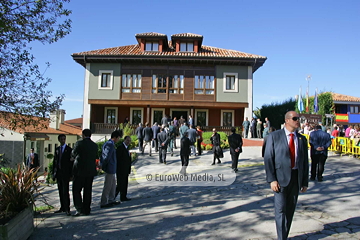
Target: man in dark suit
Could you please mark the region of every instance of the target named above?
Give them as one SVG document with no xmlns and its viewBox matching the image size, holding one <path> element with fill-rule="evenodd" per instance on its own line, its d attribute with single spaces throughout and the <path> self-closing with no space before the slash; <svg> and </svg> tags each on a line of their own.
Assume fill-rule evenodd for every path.
<svg viewBox="0 0 360 240">
<path fill-rule="evenodd" d="M 306 138 L 295 131 L 300 127 L 299 116 L 295 111 L 288 111 L 285 116 L 285 126 L 283 129 L 273 132 L 268 136 L 265 150 L 264 159 L 267 181 L 274 192 L 275 218 L 278 239 L 287 239 L 290 230 L 291 224 L 296 206 L 299 192 L 306 192 L 308 185 L 308 176 L 309 172 L 308 159 L 308 148 Z"/>
<path fill-rule="evenodd" d="M 322 175 L 324 171 L 324 167 L 328 154 L 328 148 L 331 144 L 331 138 L 329 134 L 325 132 L 322 131 L 322 129 L 321 125 L 317 125 L 315 129 L 315 131 L 311 132 L 310 136 L 311 156 L 312 161 L 311 166 L 311 176 L 310 180 L 315 180 L 316 175 L 317 176 L 317 180 L 320 182 L 324 180 Z"/>
<path fill-rule="evenodd" d="M 232 134 L 229 137 L 228 135 L 228 140 L 230 147 L 230 153 L 232 160 L 232 168 L 235 173 L 238 171 L 238 167 L 237 169 L 238 164 L 238 160 L 239 156 L 242 151 L 242 147 L 243 143 L 242 138 L 240 135 L 235 133 L 236 131 L 236 130 L 233 126 L 231 129 Z"/>
<path fill-rule="evenodd" d="M 217 163 L 220 164 L 221 162 L 220 158 L 223 158 L 223 153 L 222 149 L 220 145 L 221 143 L 220 139 L 220 135 L 217 132 L 215 128 L 213 128 L 213 133 L 210 139 L 212 143 L 213 147 L 212 149 L 213 153 L 213 163 L 210 165 L 215 165 L 215 161 L 217 158 Z"/>
<path fill-rule="evenodd" d="M 180 174 L 186 174 L 186 169 L 188 165 L 189 161 L 190 149 L 190 145 L 191 143 L 189 138 L 188 137 L 188 132 L 185 132 L 183 138 L 181 138 L 180 143 L 180 154 L 182 166 L 182 168 L 180 172 Z"/>
<path fill-rule="evenodd" d="M 76 209 L 74 216 L 80 216 L 81 214 L 88 215 L 90 214 L 91 208 L 90 209 L 92 194 L 92 188 L 93 178 L 97 175 L 96 166 L 96 160 L 98 156 L 98 148 L 97 144 L 90 139 L 91 135 L 91 129 L 84 129 L 82 132 L 82 140 L 77 141 L 72 152 L 72 157 L 75 159 L 73 169 L 73 186 L 72 188 L 74 205 Z M 83 189 L 83 197 L 82 199 L 81 192 Z"/>
<path fill-rule="evenodd" d="M 72 148 L 66 145 L 66 137 L 63 133 L 58 136 L 58 140 L 61 145 L 55 149 L 53 164 L 53 180 L 57 179 L 57 183 L 60 201 L 61 206 L 59 210 L 54 212 L 57 213 L 65 212 L 67 216 L 71 216 L 70 209 L 69 183 L 72 173 L 73 163 L 74 159 L 71 156 Z"/>
<path fill-rule="evenodd" d="M 143 150 L 143 138 L 144 140 L 143 129 L 144 129 L 141 122 L 140 124 L 139 122 L 139 126 L 136 129 L 135 133 L 137 136 L 138 140 L 139 152 L 143 153 L 141 152 L 143 152 L 142 148 Z"/>
<path fill-rule="evenodd" d="M 131 157 L 128 149 L 131 142 L 131 140 L 130 136 L 125 136 L 122 144 L 120 144 L 116 151 L 117 159 L 117 169 L 116 173 L 117 181 L 117 187 L 115 197 L 115 199 L 119 192 L 120 194 L 120 200 L 123 201 L 128 201 L 132 199 L 128 198 L 127 199 L 128 181 L 128 177 L 131 171 Z"/>
<path fill-rule="evenodd" d="M 142 154 L 144 154 L 145 147 L 148 145 L 149 147 L 149 156 L 151 156 L 151 143 L 153 135 L 153 131 L 152 130 L 149 126 L 149 123 L 146 122 L 145 124 L 145 128 L 143 130 L 144 141 L 144 145 L 142 149 Z"/>
<path fill-rule="evenodd" d="M 155 152 L 159 151 L 158 150 L 158 144 L 157 135 L 158 135 L 160 131 L 160 127 L 159 127 L 157 122 L 155 122 L 151 129 L 152 129 L 153 137 L 152 135 L 152 140 L 153 140 L 152 144 L 155 149 Z"/>
<path fill-rule="evenodd" d="M 159 162 L 162 163 L 166 164 L 166 159 L 167 147 L 170 140 L 167 133 L 164 130 L 164 128 L 162 128 L 161 127 L 160 132 L 157 137 L 159 145 Z"/>
<path fill-rule="evenodd" d="M 190 125 L 190 127 L 187 131 L 189 140 L 190 140 L 190 147 L 192 151 L 192 155 L 195 156 L 196 156 L 196 150 L 194 145 L 196 141 L 197 137 L 197 132 L 193 125 Z"/>
<path fill-rule="evenodd" d="M 26 165 L 29 169 L 33 169 L 39 167 L 40 165 L 39 161 L 39 157 L 37 153 L 34 152 L 34 148 L 31 148 L 30 150 L 30 154 L 27 156 Z"/>
</svg>

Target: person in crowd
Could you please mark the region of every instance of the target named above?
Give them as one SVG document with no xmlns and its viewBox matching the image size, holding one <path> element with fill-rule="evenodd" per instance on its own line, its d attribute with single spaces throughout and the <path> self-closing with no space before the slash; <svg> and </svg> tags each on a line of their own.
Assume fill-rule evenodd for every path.
<svg viewBox="0 0 360 240">
<path fill-rule="evenodd" d="M 269 134 L 272 132 L 276 131 L 277 130 L 273 127 L 270 127 L 268 133 L 268 135 L 264 137 L 262 149 L 262 157 L 264 157 L 265 150 L 266 146 L 266 142 Z"/>
<path fill-rule="evenodd" d="M 178 122 L 179 129 L 182 125 L 183 126 L 184 123 L 186 122 L 184 118 L 182 117 L 184 116 L 180 116 L 180 118 Z"/>
<path fill-rule="evenodd" d="M 309 177 L 308 154 L 308 145 L 305 137 L 296 132 L 300 125 L 299 122 L 299 115 L 294 111 L 290 111 L 285 114 L 285 126 L 283 129 L 270 133 L 267 140 L 264 157 L 266 175 L 266 179 L 274 193 L 275 219 L 278 239 L 287 239 L 290 229 L 298 198 L 299 191 L 303 193 L 307 191 Z"/>
<path fill-rule="evenodd" d="M 212 143 L 213 147 L 212 152 L 213 150 L 213 163 L 210 165 L 215 165 L 215 161 L 217 158 L 217 163 L 220 164 L 221 162 L 220 158 L 223 158 L 223 153 L 222 149 L 220 145 L 220 135 L 217 133 L 216 128 L 213 128 L 213 133 L 210 139 Z"/>
<path fill-rule="evenodd" d="M 184 121 L 183 126 L 180 127 L 180 133 L 181 139 L 183 137 L 184 133 L 184 132 L 188 131 L 189 128 L 187 123 L 185 122 Z"/>
<path fill-rule="evenodd" d="M 174 144 L 174 148 L 177 149 L 176 140 L 176 138 L 179 134 L 179 126 L 178 122 L 177 117 L 174 117 L 173 122 L 173 124 L 175 128 L 175 137 Z"/>
<path fill-rule="evenodd" d="M 158 138 L 159 146 L 159 162 L 162 163 L 166 164 L 166 160 L 167 148 L 168 145 L 170 140 L 169 139 L 168 135 L 165 131 L 163 127 L 162 129 L 161 127 L 160 132 L 157 137 Z"/>
<path fill-rule="evenodd" d="M 251 137 L 254 138 L 256 138 L 256 122 L 255 118 L 252 118 L 251 123 L 250 129 L 251 133 Z"/>
<path fill-rule="evenodd" d="M 271 127 L 270 122 L 268 118 L 269 117 L 265 117 L 265 122 L 269 128 Z"/>
<path fill-rule="evenodd" d="M 311 128 L 309 123 L 307 121 L 304 126 L 304 130 L 303 133 L 307 135 L 311 134 L 310 133 Z"/>
<path fill-rule="evenodd" d="M 31 169 L 35 169 L 39 167 L 40 167 L 39 157 L 37 153 L 34 152 L 34 148 L 31 148 L 30 150 L 30 154 L 27 156 L 26 165 L 31 171 Z"/>
<path fill-rule="evenodd" d="M 152 144 L 155 149 L 155 152 L 157 152 L 159 148 L 158 147 L 158 143 L 157 136 L 160 131 L 160 127 L 159 127 L 157 122 L 156 121 L 152 127 L 152 134 L 153 132 L 152 141 L 153 139 Z"/>
<path fill-rule="evenodd" d="M 97 175 L 96 166 L 96 161 L 98 154 L 98 147 L 96 143 L 91 140 L 91 129 L 84 129 L 82 132 L 82 140 L 77 141 L 72 152 L 72 157 L 75 159 L 73 167 L 73 184 L 72 188 L 74 205 L 76 209 L 74 216 L 89 215 L 91 210 L 90 205 L 91 205 L 92 191 L 92 185 L 94 177 Z M 80 195 L 83 189 L 83 197 Z"/>
<path fill-rule="evenodd" d="M 173 156 L 173 152 L 174 144 L 176 140 L 176 129 L 172 120 L 170 123 L 170 125 L 168 129 L 168 134 L 169 140 L 168 149 L 167 151 L 171 153 L 171 156 Z"/>
<path fill-rule="evenodd" d="M 188 131 L 187 129 L 188 135 L 188 137 L 190 141 L 190 147 L 192 151 L 192 155 L 195 156 L 196 156 L 195 141 L 196 143 L 197 136 L 197 132 L 193 125 L 190 125 L 190 129 Z"/>
<path fill-rule="evenodd" d="M 124 120 L 124 125 L 128 124 L 129 122 L 129 117 L 126 117 Z"/>
<path fill-rule="evenodd" d="M 161 125 L 167 125 L 168 123 L 168 116 L 165 114 L 161 120 Z"/>
<path fill-rule="evenodd" d="M 71 215 L 70 210 L 70 202 L 69 185 L 70 179 L 72 176 L 72 171 L 74 159 L 71 156 L 72 148 L 66 145 L 66 136 L 67 135 L 63 134 L 58 135 L 58 139 L 60 146 L 55 149 L 53 164 L 53 177 L 54 182 L 56 179 L 59 194 L 60 202 L 60 209 L 54 212 L 59 213 L 65 212 L 66 215 L 69 216 Z"/>
<path fill-rule="evenodd" d="M 116 172 L 117 183 L 115 197 L 115 199 L 120 192 L 120 201 L 122 202 L 126 201 L 130 201 L 131 199 L 127 197 L 128 187 L 128 179 L 129 175 L 131 172 L 131 156 L 129 151 L 129 147 L 131 143 L 131 139 L 130 136 L 125 136 L 124 139 L 123 143 L 119 145 L 119 146 L 116 150 L 117 167 Z"/>
<path fill-rule="evenodd" d="M 260 138 L 262 138 L 262 122 L 259 117 L 257 120 L 256 130 L 257 132 L 257 137 Z"/>
<path fill-rule="evenodd" d="M 192 116 L 193 115 L 189 115 L 189 119 L 188 123 L 189 127 L 192 126 L 194 127 L 194 120 Z"/>
<path fill-rule="evenodd" d="M 111 133 L 111 137 L 102 147 L 102 151 L 100 159 L 100 163 L 103 171 L 105 172 L 105 176 L 103 189 L 100 202 L 100 207 L 103 208 L 110 207 L 118 204 L 121 202 L 115 201 L 116 182 L 116 178 L 117 162 L 115 144 L 121 139 L 122 133 L 116 130 Z"/>
<path fill-rule="evenodd" d="M 144 141 L 144 145 L 142 149 L 142 154 L 144 154 L 145 148 L 148 144 L 149 152 L 149 156 L 151 156 L 152 149 L 151 144 L 153 137 L 153 132 L 152 128 L 149 127 L 149 123 L 147 121 L 145 124 L 145 128 L 143 130 Z"/>
<path fill-rule="evenodd" d="M 202 154 L 202 150 L 201 146 L 203 139 L 202 135 L 203 133 L 203 132 L 200 127 L 201 126 L 197 126 L 196 131 L 197 129 L 197 145 L 198 155 L 201 155 Z"/>
<path fill-rule="evenodd" d="M 144 140 L 143 129 L 144 129 L 142 123 L 139 123 L 139 125 L 136 129 L 135 133 L 137 137 L 138 141 L 139 152 L 142 153 L 143 151 L 143 138 Z"/>
<path fill-rule="evenodd" d="M 266 136 L 268 136 L 269 132 L 269 128 L 267 124 L 268 123 L 264 123 L 264 126 L 263 135 L 262 135 L 264 139 Z"/>
<path fill-rule="evenodd" d="M 323 181 L 323 177 L 324 167 L 327 157 L 328 153 L 328 147 L 330 147 L 331 143 L 331 139 L 329 134 L 322 131 L 322 129 L 320 125 L 316 125 L 315 130 L 310 135 L 310 140 L 309 140 L 311 148 L 311 157 L 312 161 L 311 166 L 311 176 L 310 180 L 315 180 L 315 176 L 319 182 Z"/>
<path fill-rule="evenodd" d="M 335 137 L 333 138 L 339 137 L 339 133 L 337 125 L 335 128 L 334 126 L 334 129 L 331 134 L 331 136 Z"/>
<path fill-rule="evenodd" d="M 239 156 L 242 151 L 242 147 L 243 143 L 242 138 L 240 134 L 236 134 L 236 130 L 233 126 L 231 129 L 232 134 L 229 137 L 228 135 L 228 140 L 230 147 L 230 153 L 232 161 L 232 170 L 236 173 L 238 170 L 238 162 Z"/>
<path fill-rule="evenodd" d="M 349 125 L 347 129 L 346 127 L 345 133 L 345 137 L 349 138 L 350 136 L 350 132 L 352 129 L 353 128 L 352 125 Z"/>
<path fill-rule="evenodd" d="M 250 127 L 250 120 L 249 122 L 248 117 L 246 117 L 242 124 L 243 128 L 244 137 L 247 138 L 248 138 L 248 135 Z"/>
<path fill-rule="evenodd" d="M 180 141 L 180 155 L 182 166 L 182 170 L 181 168 L 180 174 L 186 175 L 186 170 L 189 163 L 189 157 L 191 152 L 190 149 L 190 141 L 188 137 L 188 132 L 185 132 L 183 136 Z"/>
</svg>

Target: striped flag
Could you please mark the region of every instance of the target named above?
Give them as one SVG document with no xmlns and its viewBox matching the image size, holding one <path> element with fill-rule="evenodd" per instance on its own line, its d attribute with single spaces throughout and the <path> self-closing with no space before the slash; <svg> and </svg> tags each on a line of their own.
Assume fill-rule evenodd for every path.
<svg viewBox="0 0 360 240">
<path fill-rule="evenodd" d="M 306 96 L 306 105 L 305 103 L 306 112 L 309 113 L 309 97 L 308 90 L 310 89 L 307 89 Z"/>
<path fill-rule="evenodd" d="M 298 107 L 299 113 L 302 113 L 304 111 L 304 107 L 302 99 L 302 95 L 301 90 L 302 90 L 300 86 L 300 88 L 298 100 Z"/>
<path fill-rule="evenodd" d="M 316 89 L 314 101 L 314 111 L 316 114 L 319 110 L 318 102 L 317 89 Z"/>
</svg>

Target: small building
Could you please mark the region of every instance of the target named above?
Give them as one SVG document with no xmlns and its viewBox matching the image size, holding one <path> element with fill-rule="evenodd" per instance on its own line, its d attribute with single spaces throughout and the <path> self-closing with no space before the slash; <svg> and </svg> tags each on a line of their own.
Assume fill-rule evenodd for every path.
<svg viewBox="0 0 360 240">
<path fill-rule="evenodd" d="M 337 93 L 332 93 L 332 96 L 334 104 L 335 121 L 333 121 L 337 124 L 347 125 L 351 125 L 360 124 L 360 98 L 341 94 Z"/>
</svg>

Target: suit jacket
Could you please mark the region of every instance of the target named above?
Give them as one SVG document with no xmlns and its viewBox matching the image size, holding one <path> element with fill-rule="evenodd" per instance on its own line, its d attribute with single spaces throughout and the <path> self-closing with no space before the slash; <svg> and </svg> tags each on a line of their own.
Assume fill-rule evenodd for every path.
<svg viewBox="0 0 360 240">
<path fill-rule="evenodd" d="M 164 131 L 160 132 L 157 136 L 158 141 L 159 145 L 159 148 L 167 148 L 168 142 L 169 144 L 170 138 L 169 139 L 168 134 Z M 164 146 L 160 145 L 163 143 L 164 143 Z"/>
<path fill-rule="evenodd" d="M 55 150 L 54 158 L 53 163 L 53 177 L 54 179 L 59 177 L 66 178 L 70 178 L 72 175 L 73 161 L 69 160 L 71 159 L 72 148 L 66 145 L 61 155 L 61 159 L 59 158 L 60 156 L 61 146 L 57 147 Z M 59 172 L 59 161 L 61 164 L 61 169 Z M 58 173 L 61 171 L 61 175 L 60 177 Z"/>
<path fill-rule="evenodd" d="M 281 187 L 285 187 L 289 184 L 291 177 L 291 162 L 287 137 L 284 129 L 283 129 L 269 133 L 268 138 L 267 137 L 264 159 L 266 174 L 266 178 L 269 183 L 276 181 L 280 184 Z M 298 170 L 298 178 L 299 188 L 308 186 L 309 169 L 308 160 L 308 147 L 306 138 L 300 134 L 296 133 L 297 143 L 295 146 L 297 146 L 297 151 L 296 162 Z"/>
<path fill-rule="evenodd" d="M 183 136 L 185 132 L 189 129 L 189 127 L 185 125 L 184 125 L 180 127 L 180 135 Z"/>
<path fill-rule="evenodd" d="M 189 138 L 192 145 L 194 145 L 194 144 L 196 141 L 197 136 L 197 132 L 196 129 L 192 128 L 191 128 L 187 130 L 188 134 L 188 138 Z"/>
<path fill-rule="evenodd" d="M 242 138 L 239 134 L 234 133 L 229 136 L 228 135 L 228 140 L 230 147 L 230 153 L 232 154 L 236 153 L 235 150 L 235 149 L 239 148 L 239 152 L 237 153 L 241 153 L 242 151 L 242 147 L 243 143 Z"/>
<path fill-rule="evenodd" d="M 136 128 L 135 134 L 136 134 L 138 139 L 143 139 L 144 138 L 143 131 L 144 128 L 139 126 L 139 127 Z"/>
<path fill-rule="evenodd" d="M 121 143 L 116 150 L 117 162 L 117 169 L 116 174 L 119 175 L 124 176 L 128 176 L 129 173 L 130 175 L 131 169 L 131 157 L 129 153 L 129 151 L 124 145 L 124 143 Z"/>
<path fill-rule="evenodd" d="M 37 153 L 34 153 L 34 159 L 33 164 L 31 164 L 32 160 L 31 158 L 31 154 L 30 153 L 27 157 L 26 163 L 26 166 L 30 168 L 30 169 L 35 168 L 40 166 L 39 159 L 39 157 Z"/>
<path fill-rule="evenodd" d="M 98 148 L 97 144 L 93 142 L 90 138 L 84 138 L 84 139 L 77 141 L 72 152 L 72 157 L 75 159 L 73 167 L 73 175 L 76 176 L 88 177 L 97 175 L 96 166 L 96 160 L 98 156 Z"/>
<path fill-rule="evenodd" d="M 331 144 L 331 138 L 329 134 L 319 129 L 320 130 L 318 130 L 311 132 L 310 137 L 311 155 L 320 154 L 322 154 L 326 156 L 328 155 L 328 148 Z M 316 147 L 317 149 L 319 147 L 324 147 L 324 151 L 316 151 Z"/>
<path fill-rule="evenodd" d="M 115 174 L 117 170 L 117 159 L 115 145 L 114 141 L 110 139 L 111 140 L 106 141 L 102 147 L 102 151 L 100 159 L 100 162 L 104 171 L 109 174 Z"/>
<path fill-rule="evenodd" d="M 153 132 L 151 128 L 149 127 L 145 127 L 143 130 L 144 141 L 146 141 L 147 142 L 152 140 L 153 136 Z"/>
<path fill-rule="evenodd" d="M 160 132 L 160 128 L 156 125 L 155 125 L 151 127 L 153 134 L 152 138 L 155 139 L 157 139 L 157 136 Z"/>
<path fill-rule="evenodd" d="M 190 143 L 191 145 L 189 138 L 188 138 L 184 136 L 185 137 L 181 138 L 180 143 L 180 155 L 185 156 L 189 156 L 191 152 L 190 149 Z"/>
</svg>

